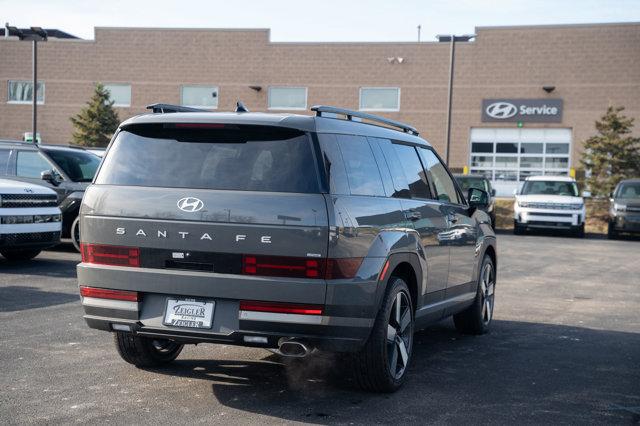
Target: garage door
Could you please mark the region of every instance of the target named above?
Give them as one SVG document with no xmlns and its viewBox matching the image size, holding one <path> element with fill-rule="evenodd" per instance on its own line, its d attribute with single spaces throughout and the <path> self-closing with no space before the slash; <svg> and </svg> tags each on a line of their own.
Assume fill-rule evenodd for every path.
<svg viewBox="0 0 640 426">
<path fill-rule="evenodd" d="M 519 188 L 526 177 L 536 175 L 568 175 L 570 166 L 571 138 L 571 129 L 530 129 L 472 128 L 470 138 L 470 173 L 483 175 L 490 179 L 498 196 L 511 196 L 514 190 Z"/>
</svg>

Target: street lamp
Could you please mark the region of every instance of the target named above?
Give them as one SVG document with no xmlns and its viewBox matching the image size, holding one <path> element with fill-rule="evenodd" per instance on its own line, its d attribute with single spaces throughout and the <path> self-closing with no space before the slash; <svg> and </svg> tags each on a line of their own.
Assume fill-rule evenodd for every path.
<svg viewBox="0 0 640 426">
<path fill-rule="evenodd" d="M 37 41 L 47 41 L 47 33 L 42 27 L 31 27 L 30 30 L 22 29 L 6 24 L 6 34 L 9 36 L 17 36 L 22 41 L 32 41 L 32 59 L 32 71 L 33 79 L 32 102 L 32 141 L 37 144 L 37 97 L 38 93 L 37 76 Z"/>
<path fill-rule="evenodd" d="M 450 63 L 448 87 L 447 115 L 446 126 L 446 139 L 445 162 L 449 166 L 450 150 L 451 120 L 452 106 L 452 93 L 454 72 L 455 42 L 458 41 L 467 42 L 476 37 L 475 33 L 470 35 L 438 35 L 436 36 L 439 42 L 450 42 Z"/>
</svg>

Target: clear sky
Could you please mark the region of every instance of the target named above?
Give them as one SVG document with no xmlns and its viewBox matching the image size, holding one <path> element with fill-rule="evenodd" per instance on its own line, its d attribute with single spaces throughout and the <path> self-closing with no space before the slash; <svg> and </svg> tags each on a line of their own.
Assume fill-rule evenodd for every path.
<svg viewBox="0 0 640 426">
<path fill-rule="evenodd" d="M 92 39 L 94 26 L 237 28 L 271 28 L 271 41 L 413 41 L 417 39 L 417 25 L 422 25 L 422 41 L 434 40 L 436 34 L 454 33 L 458 34 L 473 33 L 475 26 L 519 25 L 640 21 L 640 0 L 385 0 L 355 1 L 341 0 L 180 0 L 0 0 L 0 20 L 19 27 L 38 26 L 63 30 L 83 38 Z"/>
</svg>

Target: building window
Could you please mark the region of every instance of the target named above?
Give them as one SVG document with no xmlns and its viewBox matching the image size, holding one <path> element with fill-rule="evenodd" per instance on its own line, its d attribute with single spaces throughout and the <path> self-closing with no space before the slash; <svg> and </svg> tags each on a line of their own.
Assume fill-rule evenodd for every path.
<svg viewBox="0 0 640 426">
<path fill-rule="evenodd" d="M 109 91 L 110 95 L 110 99 L 114 102 L 114 107 L 130 107 L 131 103 L 131 84 L 104 84 L 104 88 Z"/>
<path fill-rule="evenodd" d="M 192 107 L 202 107 L 210 109 L 218 109 L 218 86 L 190 86 L 186 85 L 181 87 L 181 105 Z"/>
<path fill-rule="evenodd" d="M 33 81 L 20 81 L 10 80 L 8 83 L 8 103 L 32 103 L 33 99 Z M 37 96 L 38 104 L 44 104 L 45 94 L 45 83 L 39 80 L 38 85 L 38 91 Z"/>
<path fill-rule="evenodd" d="M 307 87 L 269 87 L 268 96 L 268 109 L 289 110 L 305 110 L 307 107 Z"/>
<path fill-rule="evenodd" d="M 400 107 L 400 88 L 364 88 L 360 88 L 360 94 L 359 109 L 365 111 L 399 111 Z"/>
</svg>

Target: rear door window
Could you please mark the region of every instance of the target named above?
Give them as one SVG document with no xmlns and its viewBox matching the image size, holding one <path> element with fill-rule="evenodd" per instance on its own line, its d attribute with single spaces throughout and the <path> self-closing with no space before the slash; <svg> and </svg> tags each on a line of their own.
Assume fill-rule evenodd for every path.
<svg viewBox="0 0 640 426">
<path fill-rule="evenodd" d="M 431 198 L 431 194 L 429 188 L 427 179 L 421 163 L 415 148 L 412 146 L 397 144 L 392 144 L 393 147 L 403 168 L 405 176 L 409 184 L 410 193 L 412 198 L 425 199 Z"/>
<path fill-rule="evenodd" d="M 41 172 L 45 171 L 52 170 L 53 166 L 48 162 L 40 152 L 34 151 L 18 151 L 16 163 L 16 175 L 20 177 L 33 178 L 41 178 Z"/>
<path fill-rule="evenodd" d="M 381 177 L 376 161 L 368 141 L 365 137 L 346 135 L 337 135 L 338 142 L 344 162 L 351 195 L 384 196 L 385 194 Z"/>
<path fill-rule="evenodd" d="M 264 126 L 214 125 L 182 123 L 159 125 L 142 125 L 120 132 L 109 151 L 96 179 L 97 184 L 160 187 L 279 192 L 319 193 L 316 165 L 308 135 L 297 130 Z"/>
</svg>

